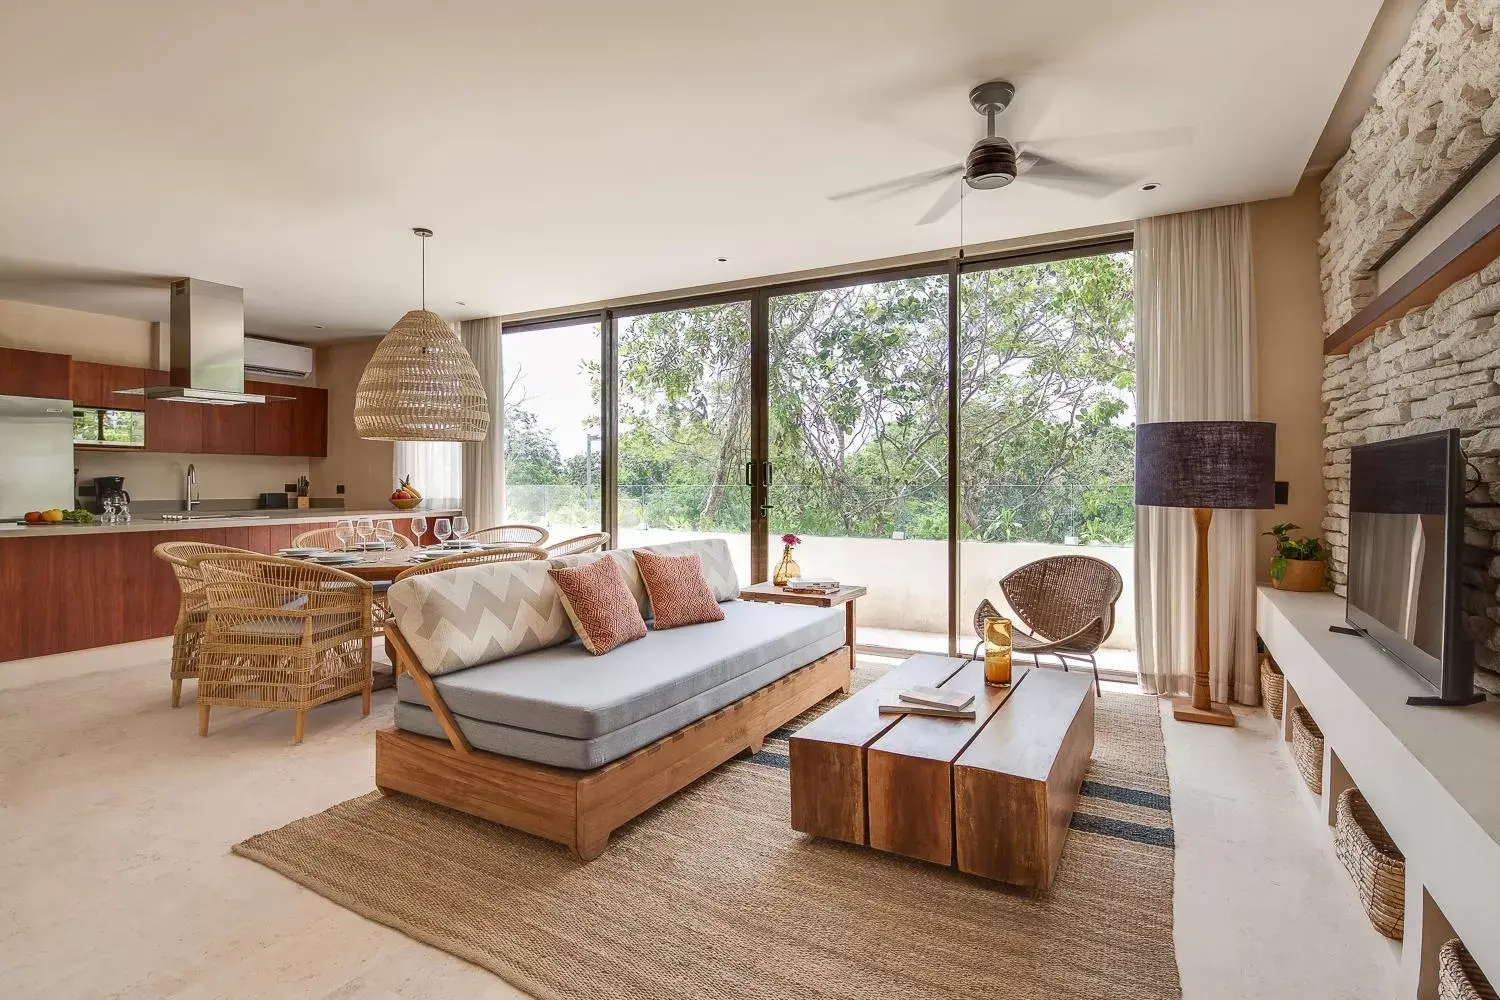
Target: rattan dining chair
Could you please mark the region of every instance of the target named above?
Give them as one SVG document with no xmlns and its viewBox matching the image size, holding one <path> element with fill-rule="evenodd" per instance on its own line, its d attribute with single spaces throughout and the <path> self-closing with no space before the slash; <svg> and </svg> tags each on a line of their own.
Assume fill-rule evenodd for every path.
<svg viewBox="0 0 1500 1000">
<path fill-rule="evenodd" d="M 343 547 L 344 543 L 337 537 L 337 527 L 327 527 L 306 531 L 294 537 L 290 547 L 315 547 L 333 550 Z M 412 548 L 416 544 L 409 538 L 396 531 L 391 540 L 396 549 Z"/>
<path fill-rule="evenodd" d="M 545 547 L 549 557 L 555 558 L 565 556 L 599 551 L 603 551 L 609 544 L 610 536 L 608 532 L 594 532 L 567 539 Z"/>
<path fill-rule="evenodd" d="M 1080 555 L 1051 556 L 1021 566 L 1000 581 L 1001 590 L 1014 613 L 1030 631 L 1012 629 L 1012 651 L 1032 655 L 1034 663 L 1040 667 L 1040 654 L 1055 656 L 1067 672 L 1070 658 L 1087 661 L 1091 667 L 1097 694 L 1101 691 L 1095 651 L 1112 635 L 1115 622 L 1114 606 L 1123 592 L 1123 579 L 1116 568 L 1104 560 Z M 987 598 L 981 602 L 974 615 L 974 627 L 982 642 L 984 618 L 1002 616 Z"/>
<path fill-rule="evenodd" d="M 303 742 L 306 711 L 319 705 L 361 693 L 363 715 L 369 715 L 371 700 L 371 589 L 367 582 L 333 567 L 247 552 L 220 552 L 195 556 L 190 562 L 202 576 L 209 611 L 198 653 L 199 736 L 207 736 L 211 707 L 217 705 L 294 711 L 294 744 Z"/>
<path fill-rule="evenodd" d="M 549 557 L 547 550 L 534 546 L 510 546 L 503 548 L 463 552 L 439 558 L 403 571 L 392 582 L 397 582 L 415 576 L 423 575 L 460 567 L 496 563 L 541 560 Z"/>
<path fill-rule="evenodd" d="M 483 542 L 538 546 L 544 545 L 549 536 L 547 529 L 534 525 L 518 523 L 512 523 L 484 528 L 471 532 L 467 537 L 471 540 Z"/>
<path fill-rule="evenodd" d="M 233 547 L 194 541 L 168 541 L 156 545 L 153 550 L 154 555 L 168 564 L 176 577 L 180 594 L 178 616 L 174 626 L 170 676 L 172 684 L 171 706 L 180 707 L 182 680 L 198 677 L 197 654 L 207 616 L 207 599 L 203 591 L 203 578 L 191 561 L 196 556 L 214 552 L 233 552 L 244 551 Z"/>
</svg>

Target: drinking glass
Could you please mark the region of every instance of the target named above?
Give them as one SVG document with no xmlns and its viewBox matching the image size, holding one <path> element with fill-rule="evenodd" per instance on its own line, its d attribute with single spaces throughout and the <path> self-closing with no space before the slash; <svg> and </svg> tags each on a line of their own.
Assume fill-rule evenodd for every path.
<svg viewBox="0 0 1500 1000">
<path fill-rule="evenodd" d="M 355 537 L 355 531 L 354 522 L 348 519 L 344 519 L 337 522 L 335 534 L 341 544 L 341 550 L 347 550 Z"/>
<path fill-rule="evenodd" d="M 409 530 L 416 546 L 420 547 L 424 544 L 422 540 L 428 528 L 426 517 L 422 516 L 417 516 L 410 519 L 409 526 Z"/>
<path fill-rule="evenodd" d="M 440 544 L 445 544 L 452 533 L 452 525 L 449 519 L 445 517 L 436 519 L 433 528 L 434 534 Z"/>
<path fill-rule="evenodd" d="M 470 527 L 468 517 L 461 515 L 454 518 L 452 522 L 452 526 L 454 537 L 461 541 L 468 532 Z"/>
<path fill-rule="evenodd" d="M 394 523 L 388 519 L 381 519 L 375 523 L 375 538 L 383 545 L 387 545 L 391 543 L 395 535 Z"/>
<path fill-rule="evenodd" d="M 355 531 L 361 548 L 366 547 L 374 531 L 374 523 L 372 518 L 368 517 L 360 517 L 355 522 Z"/>
</svg>

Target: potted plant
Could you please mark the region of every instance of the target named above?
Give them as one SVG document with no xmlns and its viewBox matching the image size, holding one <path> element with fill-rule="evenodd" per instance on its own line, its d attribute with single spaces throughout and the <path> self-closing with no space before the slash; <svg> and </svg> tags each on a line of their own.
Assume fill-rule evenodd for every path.
<svg viewBox="0 0 1500 1000">
<path fill-rule="evenodd" d="M 1300 527 L 1293 523 L 1281 523 L 1262 533 L 1274 538 L 1277 551 L 1271 562 L 1270 573 L 1274 588 L 1281 590 L 1304 592 L 1322 591 L 1325 585 L 1327 559 L 1331 552 L 1322 539 L 1306 537 L 1295 539 L 1290 536 L 1290 532 Z"/>
</svg>

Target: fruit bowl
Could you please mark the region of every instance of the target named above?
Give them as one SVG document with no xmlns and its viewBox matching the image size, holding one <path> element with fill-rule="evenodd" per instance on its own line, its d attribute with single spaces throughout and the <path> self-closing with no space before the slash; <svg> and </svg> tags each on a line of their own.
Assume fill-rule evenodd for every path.
<svg viewBox="0 0 1500 1000">
<path fill-rule="evenodd" d="M 418 498 L 398 499 L 392 498 L 390 501 L 393 506 L 400 510 L 411 510 L 416 508 L 422 501 Z"/>
</svg>

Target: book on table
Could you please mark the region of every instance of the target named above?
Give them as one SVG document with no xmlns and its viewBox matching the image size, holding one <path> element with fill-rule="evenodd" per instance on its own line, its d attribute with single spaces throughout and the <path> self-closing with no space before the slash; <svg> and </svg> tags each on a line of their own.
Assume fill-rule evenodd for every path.
<svg viewBox="0 0 1500 1000">
<path fill-rule="evenodd" d="M 901 700 L 899 694 L 893 693 L 882 697 L 878 704 L 879 713 L 883 715 L 906 714 L 965 720 L 976 719 L 976 712 L 972 702 L 964 708 L 953 709 Z"/>
<path fill-rule="evenodd" d="M 963 709 L 973 702 L 975 696 L 971 693 L 959 691 L 947 691 L 931 686 L 918 686 L 899 692 L 899 698 L 905 702 L 955 710 Z"/>
</svg>

